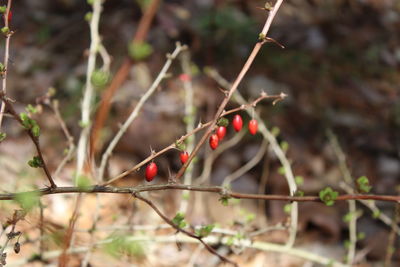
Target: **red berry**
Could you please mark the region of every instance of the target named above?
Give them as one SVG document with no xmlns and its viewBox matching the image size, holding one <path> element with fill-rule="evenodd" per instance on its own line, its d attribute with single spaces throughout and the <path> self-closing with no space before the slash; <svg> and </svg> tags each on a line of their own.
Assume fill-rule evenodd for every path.
<svg viewBox="0 0 400 267">
<path fill-rule="evenodd" d="M 253 119 L 251 120 L 250 120 L 248 124 L 249 132 L 253 135 L 255 135 L 257 132 L 258 128 L 258 124 L 257 120 Z"/>
<path fill-rule="evenodd" d="M 213 134 L 210 136 L 209 143 L 210 147 L 214 150 L 218 147 L 219 141 L 218 135 L 217 134 Z"/>
<path fill-rule="evenodd" d="M 226 132 L 226 127 L 222 126 L 219 126 L 216 131 L 217 137 L 218 135 L 219 140 L 223 140 L 224 136 L 225 138 Z"/>
<path fill-rule="evenodd" d="M 189 157 L 189 156 L 188 152 L 185 151 L 181 153 L 180 156 L 180 160 L 182 164 L 185 164 Z"/>
<path fill-rule="evenodd" d="M 183 82 L 187 82 L 191 80 L 191 78 L 188 74 L 184 73 L 183 73 L 179 75 L 179 79 Z"/>
<path fill-rule="evenodd" d="M 232 123 L 234 128 L 236 132 L 238 132 L 242 129 L 243 123 L 242 117 L 239 115 L 235 115 L 233 119 L 233 122 Z"/>
<path fill-rule="evenodd" d="M 157 165 L 153 162 L 151 162 L 146 168 L 145 175 L 146 181 L 150 182 L 151 181 L 152 181 L 157 174 L 158 170 L 158 169 Z"/>
</svg>

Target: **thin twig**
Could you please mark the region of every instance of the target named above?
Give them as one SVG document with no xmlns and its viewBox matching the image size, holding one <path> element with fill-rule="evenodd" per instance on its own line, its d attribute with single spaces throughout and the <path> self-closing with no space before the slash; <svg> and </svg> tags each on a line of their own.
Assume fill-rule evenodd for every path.
<svg viewBox="0 0 400 267">
<path fill-rule="evenodd" d="M 108 146 L 102 157 L 101 163 L 99 169 L 99 181 L 103 181 L 105 169 L 109 158 L 111 155 L 115 147 L 121 138 L 128 128 L 137 117 L 144 104 L 156 90 L 161 82 L 164 78 L 173 61 L 179 54 L 179 53 L 187 48 L 186 46 L 179 43 L 177 43 L 175 49 L 172 54 L 167 54 L 167 60 L 157 77 L 152 84 L 145 94 L 141 97 L 139 101 L 127 119 L 121 127 Z"/>
<path fill-rule="evenodd" d="M 185 98 L 185 109 L 184 113 L 186 126 L 186 132 L 188 133 L 193 131 L 195 127 L 196 111 L 194 104 L 194 93 L 192 81 L 191 60 L 189 51 L 185 51 L 180 57 L 180 62 L 183 74 L 186 75 L 186 79 L 182 80 Z M 192 184 L 194 167 L 190 166 L 185 174 L 184 181 L 185 184 Z M 186 152 L 189 153 L 193 150 L 195 142 L 195 134 L 186 139 Z M 188 200 L 190 199 L 182 196 L 179 210 L 185 213 L 188 207 Z M 183 196 L 184 191 L 182 195 Z"/>
<path fill-rule="evenodd" d="M 385 258 L 384 267 L 390 267 L 391 265 L 392 258 L 395 251 L 395 247 L 396 235 L 395 230 L 394 230 L 397 225 L 399 221 L 400 213 L 400 205 L 398 202 L 394 209 L 394 212 L 392 222 L 392 227 L 388 240 L 387 245 Z"/>
<path fill-rule="evenodd" d="M 101 193 L 124 194 L 128 194 L 152 191 L 175 190 L 183 190 L 203 192 L 208 192 L 220 194 L 224 197 L 228 198 L 245 199 L 275 200 L 280 201 L 287 201 L 291 202 L 295 201 L 300 202 L 321 202 L 320 197 L 318 196 L 298 196 L 278 195 L 256 194 L 248 194 L 230 191 L 226 188 L 219 186 L 197 186 L 172 183 L 166 183 L 168 184 L 147 185 L 132 187 L 120 187 L 102 186 L 98 185 L 83 187 L 63 187 L 51 188 L 47 187 L 36 190 L 16 193 L 4 193 L 0 194 L 0 200 L 14 200 L 18 194 L 25 193 L 34 193 L 40 196 L 56 194 L 75 193 Z M 378 195 L 356 194 L 349 194 L 345 195 L 339 195 L 334 201 L 357 200 L 374 200 L 388 202 L 400 202 L 400 196 L 396 195 Z"/>
<path fill-rule="evenodd" d="M 220 254 L 217 251 L 204 241 L 202 237 L 181 228 L 175 224 L 165 215 L 164 215 L 152 201 L 144 197 L 137 193 L 132 194 L 137 198 L 141 200 L 150 206 L 164 221 L 178 231 L 192 238 L 196 239 L 204 245 L 207 250 L 211 253 L 215 255 L 221 260 L 224 262 L 232 264 L 234 266 L 238 267 L 238 265 L 234 262 Z"/>
<path fill-rule="evenodd" d="M 6 93 L 7 85 L 8 64 L 9 60 L 9 56 L 10 40 L 12 33 L 12 31 L 6 35 L 5 47 L 4 58 L 4 64 L 3 62 L 4 68 L 4 72 L 1 74 L 2 78 L 2 91 L 4 94 Z M 8 0 L 6 12 L 4 14 L 3 18 L 5 27 L 9 28 L 9 20 L 8 20 L 11 7 L 12 3 L 12 0 Z M 1 103 L 0 116 L 0 129 L 1 129 L 4 111 L 5 111 L 5 103 L 3 102 Z"/>
<path fill-rule="evenodd" d="M 194 184 L 197 185 L 201 185 L 207 183 L 209 180 L 212 169 L 213 163 L 217 157 L 227 150 L 238 144 L 243 138 L 245 135 L 245 131 L 241 131 L 237 134 L 236 134 L 231 138 L 225 142 L 222 143 L 215 151 L 211 151 L 205 158 L 204 163 L 202 168 L 202 172 L 199 177 L 195 179 Z"/>
<path fill-rule="evenodd" d="M 88 141 L 90 132 L 91 116 L 93 98 L 94 90 L 93 86 L 91 82 L 91 78 L 96 66 L 96 60 L 98 51 L 99 43 L 100 45 L 99 26 L 100 17 L 102 10 L 102 0 L 94 0 L 92 7 L 93 8 L 92 17 L 90 21 L 90 35 L 91 39 L 89 51 L 89 55 L 87 68 L 86 73 L 86 82 L 83 99 L 82 106 L 82 111 L 80 124 L 83 127 L 80 136 L 77 149 L 77 158 L 76 177 L 79 177 L 82 173 L 85 162 L 87 158 L 88 146 Z"/>
<path fill-rule="evenodd" d="M 251 160 L 244 165 L 242 166 L 234 172 L 225 177 L 223 184 L 224 186 L 229 185 L 234 181 L 246 173 L 256 165 L 258 164 L 258 163 L 263 157 L 265 153 L 268 146 L 268 142 L 264 139 L 263 142 L 260 147 L 256 154 L 251 159 Z"/>
<path fill-rule="evenodd" d="M 351 266 L 353 264 L 356 252 L 357 232 L 357 219 L 356 204 L 355 200 L 348 200 L 349 208 L 349 213 L 350 217 L 349 222 L 349 240 L 348 251 L 346 259 L 347 263 Z M 353 178 L 348 167 L 346 163 L 346 156 L 343 151 L 335 134 L 331 130 L 327 130 L 327 135 L 334 152 L 338 160 L 339 168 L 343 176 L 344 183 L 348 185 L 354 185 Z M 354 193 L 354 189 L 350 187 L 352 195 Z"/>
<path fill-rule="evenodd" d="M 181 143 L 187 139 L 190 136 L 211 125 L 211 121 L 204 124 L 201 124 L 191 132 L 186 134 L 177 140 L 173 143 L 159 151 L 151 154 L 148 158 L 144 159 L 144 160 L 128 170 L 110 179 L 101 185 L 108 185 L 120 179 L 125 177 L 131 173 L 137 170 L 155 158 L 163 154 L 172 149 L 176 149 L 176 143 Z M 228 111 L 222 112 L 221 117 L 249 108 L 254 107 L 259 102 L 264 99 L 272 99 L 276 100 L 285 98 L 286 96 L 285 94 L 273 95 L 268 95 L 264 93 L 261 96 L 251 103 L 243 105 L 237 108 L 232 109 Z"/>
<path fill-rule="evenodd" d="M 62 117 L 59 108 L 59 104 L 58 100 L 53 100 L 51 103 L 50 107 L 54 113 L 56 118 L 60 125 L 67 140 L 68 150 L 67 154 L 65 156 L 59 164 L 56 169 L 54 173 L 54 177 L 58 177 L 64 167 L 72 158 L 75 151 L 74 139 L 68 129 L 65 122 Z"/>
<path fill-rule="evenodd" d="M 52 188 L 56 188 L 57 186 L 54 181 L 47 166 L 46 162 L 43 157 L 39 142 L 39 138 L 33 135 L 31 129 L 26 129 L 26 131 L 30 138 L 34 144 L 39 158 L 40 158 L 41 162 L 41 167 L 44 171 L 48 180 L 49 180 L 50 184 Z M 4 92 L 0 92 L 0 100 L 1 98 L 6 107 L 8 112 L 12 115 L 15 120 L 19 122 L 23 127 L 23 122 L 18 114 L 13 107 L 12 103 L 11 102 L 3 93 Z"/>
</svg>

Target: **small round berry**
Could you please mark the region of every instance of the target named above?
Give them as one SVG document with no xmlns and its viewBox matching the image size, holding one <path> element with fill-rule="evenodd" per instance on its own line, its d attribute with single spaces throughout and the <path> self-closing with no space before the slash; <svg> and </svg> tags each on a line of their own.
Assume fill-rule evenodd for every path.
<svg viewBox="0 0 400 267">
<path fill-rule="evenodd" d="M 179 75 L 179 79 L 183 82 L 187 82 L 191 80 L 191 79 L 190 75 L 186 74 L 187 73 L 183 73 Z"/>
<path fill-rule="evenodd" d="M 219 142 L 219 138 L 218 138 L 217 134 L 212 134 L 210 137 L 209 142 L 209 146 L 210 144 L 211 149 L 215 150 L 218 146 Z"/>
<path fill-rule="evenodd" d="M 226 132 L 226 127 L 222 126 L 219 126 L 216 131 L 217 137 L 218 135 L 219 140 L 223 140 L 224 136 L 225 138 Z"/>
<path fill-rule="evenodd" d="M 248 126 L 249 132 L 253 135 L 255 135 L 257 132 L 258 128 L 258 124 L 257 120 L 253 119 L 249 121 Z"/>
<path fill-rule="evenodd" d="M 157 174 L 158 170 L 158 169 L 157 165 L 153 162 L 151 162 L 146 168 L 145 175 L 146 181 L 150 182 L 151 181 L 152 181 Z"/>
<path fill-rule="evenodd" d="M 188 152 L 184 151 L 185 152 L 181 152 L 180 156 L 180 160 L 182 164 L 185 164 L 187 161 L 189 157 L 189 156 Z"/>
<path fill-rule="evenodd" d="M 234 116 L 233 121 L 232 123 L 234 128 L 236 132 L 238 132 L 242 129 L 243 123 L 242 117 L 238 114 Z"/>
</svg>

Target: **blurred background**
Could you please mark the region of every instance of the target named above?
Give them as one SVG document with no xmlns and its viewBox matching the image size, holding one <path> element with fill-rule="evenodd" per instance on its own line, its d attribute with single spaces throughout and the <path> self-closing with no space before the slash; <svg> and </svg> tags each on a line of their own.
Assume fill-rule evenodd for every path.
<svg viewBox="0 0 400 267">
<path fill-rule="evenodd" d="M 285 46 L 285 50 L 273 43 L 266 43 L 239 88 L 243 96 L 250 101 L 258 97 L 262 90 L 270 94 L 287 93 L 289 98 L 273 106 L 269 101 L 262 101 L 255 109 L 269 129 L 279 129 L 278 142 L 288 144 L 287 155 L 295 175 L 301 177 L 300 189 L 309 195 L 316 195 L 326 185 L 343 192 L 339 185 L 344 175 L 332 145 L 332 133 L 346 157 L 346 165 L 354 179 L 364 175 L 368 177 L 374 194 L 398 194 L 400 177 L 400 0 L 285 0 L 272 25 L 269 36 Z M 205 122 L 211 119 L 223 97 L 218 84 L 204 72 L 205 68 L 213 68 L 229 82 L 234 80 L 254 45 L 267 15 L 262 1 L 230 0 L 163 0 L 146 39 L 153 49 L 152 55 L 145 60 L 132 65 L 127 79 L 115 95 L 106 126 L 101 132 L 101 142 L 104 148 L 142 95 L 150 85 L 165 62 L 165 54 L 174 50 L 176 40 L 189 46 L 191 57 L 197 122 Z M 76 140 L 79 136 L 80 102 L 84 86 L 87 60 L 87 50 L 90 44 L 88 23 L 84 19 L 86 13 L 92 9 L 85 1 L 75 0 L 13 0 L 12 29 L 16 31 L 11 40 L 10 65 L 8 72 L 8 91 L 10 96 L 17 100 L 16 108 L 21 110 L 54 87 L 62 115 Z M 131 167 L 150 155 L 150 148 L 158 150 L 168 145 L 185 133 L 183 84 L 179 79 L 182 69 L 177 59 L 170 70 L 171 77 L 161 84 L 160 89 L 146 104 L 141 114 L 124 136 L 111 159 L 108 173 L 111 177 Z M 300 225 L 298 242 L 308 250 L 313 250 L 312 245 L 326 242 L 324 252 L 327 257 L 336 249 L 344 255 L 345 242 L 348 238 L 348 224 L 342 220 L 348 210 L 347 203 L 343 202 L 332 208 L 316 203 L 300 203 Z M 111 75 L 115 73 L 128 56 L 128 43 L 132 40 L 148 0 L 107 0 L 104 4 L 100 27 L 103 44 L 112 58 Z M 33 147 L 18 125 L 8 119 L 3 123 L 9 137 L 0 145 L 1 183 L 7 182 L 2 191 L 18 191 L 30 184 L 42 187 L 44 179 L 32 178 L 33 173 L 42 176 L 41 171 L 32 171 L 25 163 L 32 157 Z M 233 190 L 250 193 L 288 194 L 288 188 L 278 160 L 269 148 L 258 164 L 232 184 Z M 381 263 L 384 258 L 391 228 L 374 218 L 369 210 L 360 204 L 357 208 L 362 214 L 358 221 L 358 230 L 366 235 L 358 244 L 360 263 Z M 220 185 L 225 177 L 253 158 L 257 153 L 263 140 L 261 135 L 252 136 L 247 134 L 234 146 L 216 157 L 208 179 L 210 184 Z M 66 142 L 58 123 L 49 109 L 45 108 L 37 119 L 42 128 L 42 147 L 53 171 L 61 159 Z M 245 209 L 258 216 L 253 229 L 286 221 L 287 215 L 282 202 L 246 202 Z M 158 159 L 160 173 L 156 182 L 165 182 L 170 174 L 180 170 L 179 153 L 173 150 Z M 219 222 L 223 224 L 238 219 L 222 216 L 218 207 L 197 213 L 194 207 L 191 223 Z M 74 166 L 72 162 L 58 179 L 60 184 L 70 185 Z M 211 156 L 206 147 L 194 168 L 194 178 L 202 174 L 204 158 Z M 122 185 L 140 184 L 143 180 L 143 169 L 128 178 Z M 164 207 L 172 218 L 179 200 L 176 196 L 159 196 L 163 200 L 171 198 L 172 207 Z M 394 210 L 393 204 L 377 203 L 380 210 L 392 218 Z M 284 243 L 286 234 L 278 231 L 263 238 Z M 12 210 L 2 203 L 0 207 L 6 211 L 0 217 L 3 222 Z M 55 210 L 72 205 L 71 199 L 63 200 Z M 213 206 L 219 200 L 215 196 L 203 205 Z M 69 216 L 56 222 L 65 228 Z M 303 266 L 289 261 L 278 266 Z M 398 261 L 400 257 L 397 245 L 393 260 Z M 101 91 L 97 91 L 95 107 L 99 103 Z M 243 111 L 245 125 L 251 118 Z M 234 131 L 230 129 L 227 137 L 234 138 Z M 165 266 L 155 260 L 151 266 Z M 121 212 L 125 209 L 134 210 L 121 204 Z M 2 56 L 5 42 L 0 42 Z M 233 101 L 228 108 L 238 107 Z"/>
</svg>

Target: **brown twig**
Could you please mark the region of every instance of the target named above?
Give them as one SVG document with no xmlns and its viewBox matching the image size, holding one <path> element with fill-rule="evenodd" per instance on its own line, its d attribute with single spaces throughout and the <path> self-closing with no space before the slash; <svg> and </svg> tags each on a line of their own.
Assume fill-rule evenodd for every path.
<svg viewBox="0 0 400 267">
<path fill-rule="evenodd" d="M 257 194 L 248 194 L 231 191 L 226 188 L 218 186 L 198 186 L 170 183 L 167 184 L 145 185 L 134 187 L 116 187 L 96 185 L 85 187 L 64 187 L 50 188 L 48 187 L 27 192 L 13 193 L 6 193 L 0 194 L 0 200 L 14 200 L 18 194 L 25 193 L 34 193 L 40 196 L 56 194 L 75 193 L 103 193 L 126 194 L 131 194 L 152 191 L 175 190 L 182 190 L 202 192 L 219 193 L 223 198 L 250 199 L 283 201 L 294 202 L 292 201 L 303 202 L 321 202 L 319 196 L 297 196 L 279 195 Z M 400 196 L 396 195 L 382 195 L 360 194 L 348 194 L 344 195 L 339 195 L 334 201 L 357 200 L 372 200 L 388 202 L 400 202 Z"/>
<path fill-rule="evenodd" d="M 69 226 L 64 236 L 64 240 L 63 244 L 64 246 L 63 251 L 59 258 L 59 267 L 63 267 L 68 266 L 69 257 L 68 252 L 68 250 L 71 244 L 76 222 L 78 218 L 78 211 L 81 203 L 82 195 L 83 194 L 79 194 L 76 200 L 76 202 L 74 210 L 72 215 L 70 218 Z"/>
<path fill-rule="evenodd" d="M 56 188 L 57 186 L 54 181 L 47 167 L 47 165 L 43 157 L 39 142 L 39 138 L 33 135 L 31 129 L 26 129 L 26 131 L 34 144 L 36 148 L 39 157 L 42 163 L 41 166 L 45 173 L 51 185 L 51 188 Z M 5 104 L 5 106 L 8 112 L 12 115 L 14 119 L 20 123 L 23 127 L 23 122 L 13 107 L 13 106 L 10 100 L 5 96 L 4 92 L 0 92 L 0 98 Z"/>
<path fill-rule="evenodd" d="M 142 196 L 138 193 L 134 193 L 133 196 L 139 199 L 149 205 L 164 221 L 179 232 L 180 232 L 192 238 L 196 239 L 204 245 L 207 250 L 211 253 L 215 255 L 221 260 L 224 262 L 229 263 L 233 265 L 238 267 L 238 264 L 234 262 L 220 254 L 213 248 L 208 244 L 204 242 L 201 236 L 198 236 L 193 233 L 181 228 L 172 222 L 167 216 L 162 213 L 152 201 Z"/>
<path fill-rule="evenodd" d="M 206 122 L 208 123 L 202 124 L 193 130 L 192 132 L 188 133 L 180 138 L 175 142 L 171 144 L 163 149 L 157 152 L 153 153 L 147 158 L 130 169 L 122 173 L 102 184 L 103 186 L 108 185 L 124 177 L 137 170 L 155 158 L 163 154 L 172 149 L 176 148 L 176 143 L 181 143 L 190 136 L 211 125 L 212 122 Z M 246 105 L 241 105 L 240 107 L 232 109 L 228 111 L 223 112 L 220 117 L 222 117 L 238 111 L 243 110 L 247 108 L 253 107 L 257 105 L 257 103 L 264 99 L 272 99 L 276 100 L 278 99 L 282 100 L 287 96 L 282 93 L 278 95 L 267 95 L 264 91 L 258 98 L 251 103 Z"/>
<path fill-rule="evenodd" d="M 242 80 L 249 69 L 258 53 L 263 45 L 266 41 L 264 37 L 263 39 L 256 43 L 253 49 L 243 67 L 225 97 L 219 107 L 210 125 L 190 155 L 187 161 L 181 168 L 175 177 L 177 181 L 182 176 L 189 165 L 193 159 L 197 154 L 202 146 L 206 141 L 210 135 L 223 111 L 231 98 L 233 94 L 237 89 Z M 266 37 L 267 33 L 274 18 L 283 0 L 278 0 L 273 8 L 269 14 L 266 22 L 260 35 Z"/>
<path fill-rule="evenodd" d="M 131 58 L 127 58 L 120 67 L 114 77 L 107 89 L 103 93 L 101 98 L 101 102 L 97 112 L 90 139 L 90 158 L 92 158 L 99 149 L 98 141 L 99 137 L 100 131 L 103 127 L 106 120 L 108 116 L 113 96 L 118 88 L 120 88 L 128 76 L 131 65 L 132 67 L 133 61 Z M 139 22 L 138 29 L 132 41 L 133 42 L 143 42 L 145 39 L 157 10 L 160 4 L 161 0 L 153 0 L 148 7 Z"/>
</svg>

